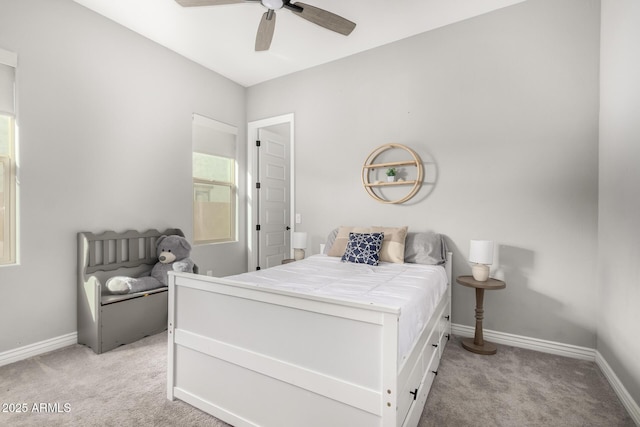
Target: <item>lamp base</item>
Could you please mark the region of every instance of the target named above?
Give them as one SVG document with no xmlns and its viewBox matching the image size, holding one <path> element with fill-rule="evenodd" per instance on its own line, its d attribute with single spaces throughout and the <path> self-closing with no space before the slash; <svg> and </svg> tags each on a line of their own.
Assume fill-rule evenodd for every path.
<svg viewBox="0 0 640 427">
<path fill-rule="evenodd" d="M 472 267 L 472 274 L 474 279 L 479 282 L 484 282 L 488 280 L 489 274 L 489 268 L 487 265 L 481 264 L 474 264 Z"/>
<path fill-rule="evenodd" d="M 299 260 L 304 259 L 305 255 L 305 253 L 304 249 L 294 249 L 294 258 L 295 260 Z"/>
</svg>

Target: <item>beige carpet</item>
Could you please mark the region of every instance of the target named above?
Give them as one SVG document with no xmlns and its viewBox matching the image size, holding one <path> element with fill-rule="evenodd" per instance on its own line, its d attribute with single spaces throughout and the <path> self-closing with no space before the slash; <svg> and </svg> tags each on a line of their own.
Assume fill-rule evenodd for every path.
<svg viewBox="0 0 640 427">
<path fill-rule="evenodd" d="M 83 346 L 77 345 L 9 365 L 0 368 L 0 404 L 26 406 L 26 412 L 0 412 L 0 426 L 227 426 L 221 422 L 181 401 L 170 402 L 166 398 L 166 333 L 162 333 L 100 355 Z M 496 356 L 479 356 L 463 350 L 455 337 L 447 347 L 419 427 L 441 426 L 635 426 L 595 364 L 501 345 Z"/>
<path fill-rule="evenodd" d="M 28 413 L 0 413 L 0 426 L 115 426 L 223 426 L 227 425 L 181 401 L 169 401 L 166 396 L 167 354 L 167 333 L 161 333 L 98 355 L 86 346 L 77 345 L 9 365 L 0 368 L 0 402 L 27 403 Z M 60 403 L 63 411 L 65 402 L 71 407 L 68 412 L 45 413 L 31 412 L 33 403 Z"/>
<path fill-rule="evenodd" d="M 588 427 L 631 427 L 635 425 L 595 362 L 579 360 L 513 347 L 498 345 L 498 353 L 490 356 L 479 355 L 467 351 L 461 347 L 460 338 L 454 337 L 447 346 L 420 422 L 420 427 L 451 426 L 502 426 L 506 427 L 525 426 Z"/>
</svg>

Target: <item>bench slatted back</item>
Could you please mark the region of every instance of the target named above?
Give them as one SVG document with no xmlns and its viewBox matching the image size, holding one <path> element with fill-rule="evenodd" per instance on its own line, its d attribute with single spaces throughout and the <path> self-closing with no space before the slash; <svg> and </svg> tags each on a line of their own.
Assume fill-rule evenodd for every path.
<svg viewBox="0 0 640 427">
<path fill-rule="evenodd" d="M 110 231 L 98 234 L 87 232 L 78 232 L 78 251 L 80 255 L 80 267 L 86 275 L 99 271 L 110 271 L 130 267 L 136 267 L 144 264 L 153 265 L 157 262 L 156 249 L 156 241 L 162 235 L 179 235 L 185 237 L 180 229 L 168 229 L 163 232 L 153 229 L 143 232 L 131 230 L 121 233 Z"/>
</svg>

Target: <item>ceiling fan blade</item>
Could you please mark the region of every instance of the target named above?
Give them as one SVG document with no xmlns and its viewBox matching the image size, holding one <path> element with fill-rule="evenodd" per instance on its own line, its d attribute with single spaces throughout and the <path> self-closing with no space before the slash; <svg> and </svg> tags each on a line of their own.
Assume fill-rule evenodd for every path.
<svg viewBox="0 0 640 427">
<path fill-rule="evenodd" d="M 333 13 L 327 11 L 304 3 L 298 2 L 291 4 L 286 0 L 284 6 L 301 17 L 311 22 L 328 29 L 344 35 L 348 35 L 352 32 L 356 25 L 355 23 Z"/>
<path fill-rule="evenodd" d="M 256 37 L 255 47 L 255 51 L 265 51 L 269 49 L 273 36 L 274 32 L 276 19 L 276 15 L 273 10 L 269 10 L 263 14 L 262 18 L 259 25 Z"/>
<path fill-rule="evenodd" d="M 246 0 L 175 0 L 178 4 L 184 7 L 196 7 L 201 6 L 222 5 L 229 4 L 244 3 Z"/>
</svg>

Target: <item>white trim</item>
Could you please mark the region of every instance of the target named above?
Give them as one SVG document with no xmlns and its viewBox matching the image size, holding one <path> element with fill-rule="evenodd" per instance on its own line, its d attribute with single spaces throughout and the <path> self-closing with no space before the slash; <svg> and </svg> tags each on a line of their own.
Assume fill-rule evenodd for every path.
<svg viewBox="0 0 640 427">
<path fill-rule="evenodd" d="M 25 346 L 0 353 L 0 366 L 2 366 L 17 362 L 25 359 L 73 345 L 77 343 L 77 332 L 73 332 L 68 334 L 31 344 Z"/>
<path fill-rule="evenodd" d="M 202 126 L 216 130 L 220 132 L 227 133 L 238 136 L 238 127 L 216 120 L 210 118 L 193 112 L 192 119 L 193 124 Z"/>
<path fill-rule="evenodd" d="M 596 353 L 594 349 L 556 342 L 527 337 L 489 330 L 483 328 L 483 336 L 489 341 L 495 343 L 533 350 L 562 356 L 591 361 L 595 361 L 596 357 Z M 473 337 L 475 330 L 473 327 L 457 324 L 452 324 L 452 334 L 467 337 Z"/>
<path fill-rule="evenodd" d="M 634 400 L 605 359 L 597 350 L 596 352 L 595 362 L 605 376 L 630 416 L 637 425 L 640 426 L 640 406 Z"/>
<path fill-rule="evenodd" d="M 17 54 L 0 48 L 0 64 L 2 64 L 13 67 L 13 68 L 17 68 Z"/>
<path fill-rule="evenodd" d="M 289 123 L 289 131 L 290 143 L 289 147 L 290 181 L 290 224 L 293 228 L 295 222 L 295 137 L 294 112 L 282 115 L 250 122 L 247 126 L 247 233 L 248 255 L 247 260 L 247 264 L 248 271 L 255 271 L 258 261 L 256 257 L 257 236 L 255 226 L 258 222 L 258 218 L 259 212 L 254 208 L 255 198 L 255 181 L 257 174 L 255 144 L 258 137 L 258 130 L 263 127 L 286 123 Z M 291 253 L 293 250 L 292 245 L 290 245 Z"/>
</svg>

